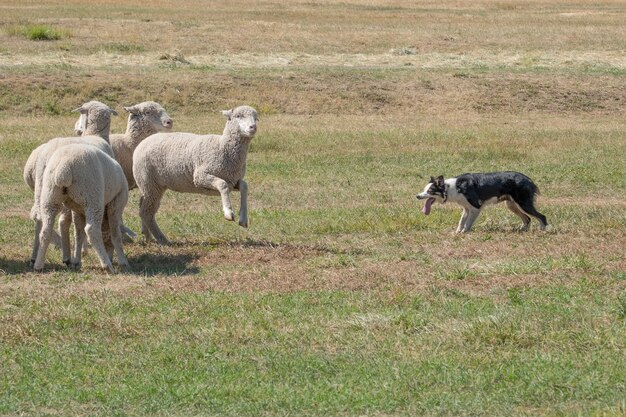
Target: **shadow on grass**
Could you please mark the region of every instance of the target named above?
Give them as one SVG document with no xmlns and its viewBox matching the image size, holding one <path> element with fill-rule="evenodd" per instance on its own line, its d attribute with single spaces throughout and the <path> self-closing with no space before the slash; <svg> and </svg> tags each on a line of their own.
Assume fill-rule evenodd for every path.
<svg viewBox="0 0 626 417">
<path fill-rule="evenodd" d="M 34 270 L 28 261 L 24 260 L 7 259 L 3 257 L 0 257 L 0 275 L 16 275 L 31 272 Z"/>
<path fill-rule="evenodd" d="M 218 240 L 194 242 L 187 242 L 179 246 L 195 246 L 201 248 L 207 248 L 211 250 L 222 248 L 231 248 L 234 250 L 243 249 L 284 250 L 309 251 L 313 252 L 324 253 L 338 255 L 367 255 L 368 251 L 357 248 L 352 248 L 348 250 L 344 250 L 318 244 L 310 245 L 289 243 L 287 242 L 274 242 L 266 240 L 258 240 L 246 238 L 247 239 L 222 240 Z"/>
<path fill-rule="evenodd" d="M 130 268 L 121 270 L 118 265 L 114 262 L 114 266 L 120 273 L 124 273 L 136 275 L 174 275 L 178 276 L 195 274 L 199 273 L 199 268 L 188 266 L 199 257 L 195 254 L 179 254 L 175 255 L 159 254 L 144 254 L 137 257 L 129 259 L 130 263 Z M 0 276 L 5 275 L 9 276 L 29 273 L 33 272 L 33 268 L 28 261 L 21 260 L 7 259 L 0 257 Z M 46 262 L 43 273 L 58 272 L 84 272 L 82 273 L 100 272 L 104 273 L 102 269 L 98 267 L 98 263 L 83 263 L 82 268 L 76 270 L 70 269 L 60 263 L 52 263 Z"/>
<path fill-rule="evenodd" d="M 195 253 L 170 254 L 158 253 L 147 253 L 129 259 L 131 265 L 130 270 L 123 271 L 126 273 L 149 276 L 160 275 L 173 275 L 178 276 L 198 274 L 201 270 L 195 266 L 190 266 L 199 256 Z"/>
</svg>

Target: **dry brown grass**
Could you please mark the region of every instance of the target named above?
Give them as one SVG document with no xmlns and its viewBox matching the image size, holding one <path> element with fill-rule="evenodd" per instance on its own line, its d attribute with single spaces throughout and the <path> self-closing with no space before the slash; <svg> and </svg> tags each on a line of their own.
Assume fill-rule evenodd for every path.
<svg viewBox="0 0 626 417">
<path fill-rule="evenodd" d="M 587 2 L 534 1 L 516 4 L 494 1 L 464 2 L 372 2 L 294 1 L 284 4 L 264 1 L 211 3 L 158 1 L 145 6 L 110 0 L 87 6 L 82 1 L 5 3 L 0 21 L 0 80 L 0 109 L 10 113 L 64 111 L 96 96 L 114 105 L 125 105 L 150 98 L 158 100 L 172 109 L 185 108 L 186 112 L 219 110 L 222 106 L 251 101 L 267 113 L 306 114 L 356 113 L 361 114 L 418 112 L 423 114 L 521 112 L 624 114 L 626 92 L 617 74 L 626 72 L 626 63 L 620 40 L 626 38 L 623 22 L 626 17 L 619 1 Z M 13 33 L 10 28 L 27 23 L 40 23 L 69 30 L 71 37 L 54 42 L 34 42 Z"/>
<path fill-rule="evenodd" d="M 124 42 L 141 45 L 148 51 L 164 52 L 181 50 L 185 55 L 235 53 L 248 52 L 261 54 L 291 52 L 320 55 L 340 53 L 385 53 L 394 48 L 411 47 L 422 53 L 434 52 L 507 51 L 517 52 L 558 51 L 619 51 L 624 34 L 624 9 L 618 0 L 601 2 L 585 1 L 574 4 L 564 1 L 533 1 L 517 4 L 495 1 L 464 2 L 460 1 L 432 2 L 417 2 L 405 1 L 379 2 L 293 1 L 282 3 L 259 1 L 212 2 L 210 6 L 201 1 L 156 1 L 146 5 L 130 4 L 120 1 L 100 1 L 88 6 L 82 1 L 63 2 L 53 1 L 20 3 L 8 2 L 3 6 L 4 24 L 13 24 L 27 19 L 38 23 L 61 24 L 75 35 L 66 42 L 70 49 L 75 48 L 84 52 L 105 43 Z M 20 40 L 10 39 L 9 49 L 28 50 L 43 48 Z"/>
</svg>

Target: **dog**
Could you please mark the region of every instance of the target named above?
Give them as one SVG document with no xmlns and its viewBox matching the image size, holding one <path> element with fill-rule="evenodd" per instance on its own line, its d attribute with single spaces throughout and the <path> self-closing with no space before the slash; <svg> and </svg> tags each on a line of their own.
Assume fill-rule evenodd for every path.
<svg viewBox="0 0 626 417">
<path fill-rule="evenodd" d="M 531 179 L 525 175 L 518 172 L 508 171 L 503 172 L 481 173 L 466 173 L 456 177 L 445 179 L 442 175 L 436 178 L 432 177 L 422 192 L 415 197 L 420 200 L 426 200 L 423 210 L 424 214 L 428 215 L 434 202 L 443 204 L 448 201 L 456 203 L 463 207 L 463 211 L 456 233 L 464 233 L 469 232 L 483 207 L 504 201 L 509 209 L 523 220 L 521 231 L 528 230 L 531 220 L 530 215 L 539 220 L 541 230 L 545 230 L 547 226 L 547 220 L 545 216 L 537 211 L 534 206 L 535 195 L 539 194 L 539 189 Z"/>
</svg>

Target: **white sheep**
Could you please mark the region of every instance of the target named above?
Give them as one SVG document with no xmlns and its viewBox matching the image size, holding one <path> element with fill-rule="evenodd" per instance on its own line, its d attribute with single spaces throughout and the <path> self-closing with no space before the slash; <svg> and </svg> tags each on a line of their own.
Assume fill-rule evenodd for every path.
<svg viewBox="0 0 626 417">
<path fill-rule="evenodd" d="M 45 255 L 50 241 L 56 215 L 65 207 L 69 207 L 74 213 L 76 236 L 72 264 L 80 266 L 81 252 L 84 236 L 86 234 L 100 261 L 102 267 L 113 273 L 113 267 L 103 240 L 102 230 L 107 228 L 120 265 L 127 266 L 128 261 L 123 251 L 121 232 L 122 214 L 128 199 L 128 186 L 121 166 L 110 156 L 95 147 L 84 144 L 70 144 L 59 148 L 50 156 L 42 178 L 38 212 L 42 222 L 42 229 L 39 237 L 41 242 L 34 264 L 35 271 L 40 271 L 44 268 Z M 63 251 L 69 251 L 69 230 L 61 229 L 61 238 L 64 246 Z M 103 227 L 103 218 L 106 223 Z"/>
<path fill-rule="evenodd" d="M 83 136 L 79 137 L 65 137 L 53 139 L 35 149 L 31 154 L 24 168 L 24 179 L 26 183 L 34 192 L 35 201 L 30 214 L 35 223 L 35 229 L 33 245 L 31 256 L 31 263 L 34 263 L 39 247 L 39 238 L 42 225 L 38 210 L 43 174 L 48 163 L 50 156 L 59 148 L 74 143 L 88 144 L 101 150 L 112 157 L 113 151 L 108 141 L 111 115 L 117 113 L 102 103 L 95 101 L 91 101 L 74 110 L 81 113 L 82 126 Z M 71 223 L 71 216 L 69 210 L 63 210 L 60 220 L 60 228 L 69 230 Z M 67 265 L 70 261 L 69 251 L 63 251 L 63 260 Z"/>
<path fill-rule="evenodd" d="M 169 189 L 179 192 L 221 195 L 224 215 L 227 220 L 233 221 L 235 217 L 230 200 L 230 190 L 240 190 L 241 198 L 239 224 L 244 227 L 248 227 L 247 199 L 248 187 L 243 179 L 246 169 L 246 161 L 249 145 L 257 130 L 257 111 L 250 106 L 241 106 L 236 108 L 222 112 L 227 121 L 222 135 L 200 135 L 189 133 L 158 133 L 147 138 L 136 148 L 133 158 L 133 170 L 136 183 L 141 192 L 140 205 L 140 215 L 142 223 L 142 232 L 148 242 L 152 234 L 159 244 L 168 244 L 169 242 L 156 223 L 155 216 L 164 192 Z"/>
<path fill-rule="evenodd" d="M 129 191 L 137 186 L 132 173 L 132 157 L 135 149 L 142 140 L 151 135 L 164 130 L 170 130 L 173 125 L 173 121 L 162 106 L 154 101 L 146 101 L 135 105 L 123 108 L 129 113 L 126 132 L 123 134 L 110 134 L 109 140 L 113 150 L 115 158 L 122 167 L 128 183 Z M 75 124 L 75 132 L 80 135 L 84 130 L 84 115 L 81 115 Z M 122 225 L 122 233 L 133 239 L 136 235 L 135 233 L 124 225 Z"/>
<path fill-rule="evenodd" d="M 133 154 L 136 148 L 145 138 L 158 132 L 171 129 L 173 125 L 173 121 L 161 105 L 153 101 L 147 101 L 135 105 L 124 108 L 129 114 L 126 132 L 123 134 L 111 134 L 109 138 L 116 159 L 121 166 L 127 179 L 129 190 L 136 187 L 132 169 L 133 159 Z"/>
</svg>

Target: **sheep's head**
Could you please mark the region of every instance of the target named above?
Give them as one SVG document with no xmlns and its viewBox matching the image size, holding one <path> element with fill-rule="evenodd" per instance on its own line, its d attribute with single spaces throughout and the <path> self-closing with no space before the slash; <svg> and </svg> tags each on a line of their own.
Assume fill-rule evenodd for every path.
<svg viewBox="0 0 626 417">
<path fill-rule="evenodd" d="M 85 113 L 81 113 L 78 120 L 75 122 L 74 131 L 75 135 L 80 136 L 83 134 L 86 128 L 87 118 L 87 114 Z"/>
<path fill-rule="evenodd" d="M 91 101 L 72 111 L 80 112 L 80 116 L 75 125 L 74 129 L 76 134 L 81 135 L 86 134 L 97 134 L 106 130 L 108 137 L 108 130 L 110 127 L 111 115 L 117 115 L 117 112 L 99 101 Z"/>
<path fill-rule="evenodd" d="M 258 117 L 257 112 L 254 108 L 247 106 L 240 106 L 233 109 L 221 111 L 222 113 L 228 120 L 226 129 L 231 129 L 236 128 L 238 133 L 242 136 L 251 139 L 256 134 Z"/>
<path fill-rule="evenodd" d="M 153 101 L 146 101 L 133 106 L 125 107 L 124 108 L 129 114 L 129 124 L 134 123 L 138 123 L 143 131 L 147 130 L 153 133 L 159 132 L 165 130 L 170 130 L 173 126 L 173 121 L 162 106 L 160 104 Z"/>
</svg>

